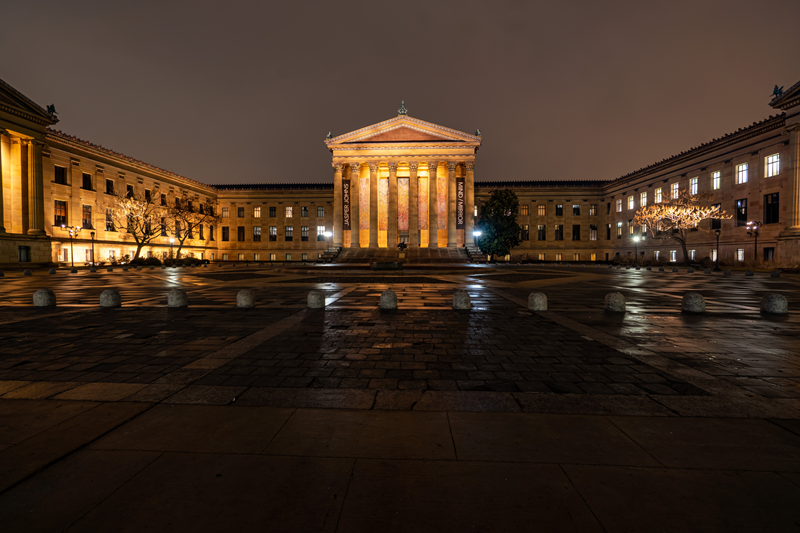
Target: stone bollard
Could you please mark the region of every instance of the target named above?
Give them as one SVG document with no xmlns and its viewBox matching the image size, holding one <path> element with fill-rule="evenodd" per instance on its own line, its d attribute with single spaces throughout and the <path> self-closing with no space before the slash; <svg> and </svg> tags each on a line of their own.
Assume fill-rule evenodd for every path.
<svg viewBox="0 0 800 533">
<path fill-rule="evenodd" d="M 251 308 L 255 307 L 256 298 L 256 294 L 255 290 L 249 289 L 242 289 L 237 294 L 237 308 Z"/>
<path fill-rule="evenodd" d="M 23 271 L 23 275 L 26 276 L 32 276 L 32 271 L 28 269 L 26 269 Z"/>
<path fill-rule="evenodd" d="M 730 268 L 725 268 L 723 272 L 723 276 L 730 276 L 732 275 L 731 270 Z"/>
<path fill-rule="evenodd" d="M 608 267 L 609 269 L 613 269 L 613 265 L 609 265 Z"/>
<path fill-rule="evenodd" d="M 775 293 L 768 293 L 763 296 L 761 300 L 761 312 L 767 314 L 788 314 L 788 304 L 787 300 L 783 295 Z"/>
<path fill-rule="evenodd" d="M 627 270 L 631 269 L 630 265 L 628 265 L 625 267 L 626 269 Z"/>
<path fill-rule="evenodd" d="M 397 296 L 395 292 L 390 289 L 388 289 L 381 293 L 379 305 L 380 309 L 392 310 L 397 309 Z"/>
<path fill-rule="evenodd" d="M 647 266 L 646 269 L 647 271 L 651 271 L 652 269 L 652 267 L 651 266 Z"/>
<path fill-rule="evenodd" d="M 705 270 L 704 268 L 704 274 L 711 274 L 712 271 L 710 269 L 706 268 Z"/>
<path fill-rule="evenodd" d="M 203 265 L 204 268 L 207 268 L 208 266 L 207 262 L 206 264 L 205 262 Z"/>
<path fill-rule="evenodd" d="M 640 268 L 637 264 L 637 266 L 635 266 L 635 270 L 638 270 L 636 271 L 640 270 Z"/>
<path fill-rule="evenodd" d="M 541 292 L 534 292 L 529 294 L 528 301 L 528 309 L 531 311 L 547 311 L 547 298 L 545 294 Z"/>
<path fill-rule="evenodd" d="M 705 302 L 704 298 L 700 293 L 694 292 L 686 292 L 682 298 L 681 311 L 688 314 L 701 314 L 705 312 Z"/>
<path fill-rule="evenodd" d="M 136 270 L 142 270 L 142 266 L 141 265 L 137 265 Z"/>
<path fill-rule="evenodd" d="M 53 291 L 46 289 L 39 289 L 34 293 L 33 298 L 33 306 L 38 307 L 56 307 L 56 297 Z"/>
<path fill-rule="evenodd" d="M 123 272 L 127 272 L 129 270 L 129 266 L 124 264 L 122 268 Z"/>
<path fill-rule="evenodd" d="M 313 290 L 309 292 L 307 299 L 307 307 L 314 309 L 320 309 L 325 308 L 325 297 L 323 292 L 318 290 Z"/>
<path fill-rule="evenodd" d="M 218 267 L 222 267 L 222 263 L 218 263 Z"/>
<path fill-rule="evenodd" d="M 660 266 L 658 270 L 660 272 L 664 272 L 665 270 L 663 266 Z"/>
<path fill-rule="evenodd" d="M 97 272 L 97 268 L 95 266 L 91 266 L 89 271 L 92 273 Z"/>
<path fill-rule="evenodd" d="M 50 270 L 49 268 L 48 274 L 56 274 L 56 270 L 52 268 Z"/>
<path fill-rule="evenodd" d="M 106 289 L 101 293 L 99 302 L 101 307 L 106 308 L 114 308 L 121 307 L 121 297 L 119 292 L 115 289 Z"/>
<path fill-rule="evenodd" d="M 745 272 L 745 276 L 748 277 L 752 277 L 754 275 L 753 271 L 749 270 Z"/>
<path fill-rule="evenodd" d="M 687 273 L 694 273 L 694 269 L 691 267 L 690 266 L 687 270 Z"/>
<path fill-rule="evenodd" d="M 167 268 L 166 265 L 162 265 L 161 268 L 161 269 L 165 269 Z"/>
<path fill-rule="evenodd" d="M 677 267 L 673 267 L 672 270 L 673 273 L 675 273 L 679 272 L 679 269 Z"/>
<path fill-rule="evenodd" d="M 454 293 L 453 298 L 453 303 L 452 305 L 453 309 L 462 310 L 471 309 L 470 295 L 464 290 L 459 290 Z"/>
<path fill-rule="evenodd" d="M 155 268 L 155 266 L 154 265 L 150 265 L 149 269 L 152 270 L 156 269 Z"/>
<path fill-rule="evenodd" d="M 113 267 L 111 266 L 109 266 L 106 268 L 107 272 L 113 272 Z"/>
<path fill-rule="evenodd" d="M 606 311 L 615 312 L 626 312 L 626 304 L 625 300 L 624 295 L 618 292 L 615 292 L 606 294 L 604 302 Z"/>
<path fill-rule="evenodd" d="M 172 289 L 168 294 L 168 307 L 188 307 L 188 297 L 185 291 L 180 289 Z"/>
<path fill-rule="evenodd" d="M 77 273 L 77 268 L 73 267 L 70 272 L 74 274 L 75 273 Z"/>
<path fill-rule="evenodd" d="M 772 271 L 770 275 L 771 278 L 780 278 L 780 270 L 774 270 L 776 271 Z"/>
<path fill-rule="evenodd" d="M 616 269 L 620 269 L 621 267 L 621 265 L 616 265 Z"/>
</svg>

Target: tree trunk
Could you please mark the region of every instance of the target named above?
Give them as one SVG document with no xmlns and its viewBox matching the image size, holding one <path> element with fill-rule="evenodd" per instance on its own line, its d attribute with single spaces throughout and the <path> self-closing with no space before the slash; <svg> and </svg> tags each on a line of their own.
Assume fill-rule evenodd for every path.
<svg viewBox="0 0 800 533">
<path fill-rule="evenodd" d="M 141 251 L 144 245 L 144 243 L 142 242 L 137 242 L 137 246 L 136 250 L 135 255 L 132 259 L 132 261 L 139 258 Z"/>
<path fill-rule="evenodd" d="M 681 237 L 677 239 L 680 242 L 682 250 L 683 258 L 683 263 L 681 264 L 687 265 L 688 263 L 688 255 L 685 236 L 681 230 Z"/>
</svg>

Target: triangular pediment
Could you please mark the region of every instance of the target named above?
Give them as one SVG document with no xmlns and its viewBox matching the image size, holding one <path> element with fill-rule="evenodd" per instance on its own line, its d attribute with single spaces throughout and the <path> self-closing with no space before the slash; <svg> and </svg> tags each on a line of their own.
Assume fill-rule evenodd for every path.
<svg viewBox="0 0 800 533">
<path fill-rule="evenodd" d="M 780 95 L 774 98 L 770 103 L 771 107 L 784 110 L 800 105 L 800 82 L 798 82 Z"/>
<path fill-rule="evenodd" d="M 440 143 L 458 143 L 481 144 L 481 136 L 476 136 L 404 115 L 400 116 L 326 140 L 327 146 L 378 143 L 429 143 L 433 142 Z"/>
<path fill-rule="evenodd" d="M 23 116 L 41 124 L 45 124 L 49 125 L 57 123 L 58 119 L 53 115 L 20 92 L 2 80 L 0 80 L 0 107 L 13 114 Z"/>
</svg>

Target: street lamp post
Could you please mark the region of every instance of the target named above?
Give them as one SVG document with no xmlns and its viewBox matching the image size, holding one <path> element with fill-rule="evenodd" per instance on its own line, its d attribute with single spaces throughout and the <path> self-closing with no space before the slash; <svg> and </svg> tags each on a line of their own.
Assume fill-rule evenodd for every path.
<svg viewBox="0 0 800 533">
<path fill-rule="evenodd" d="M 638 235 L 637 235 L 633 237 L 633 240 L 635 244 L 635 264 L 634 266 L 638 267 L 638 247 L 639 241 L 643 238 Z"/>
<path fill-rule="evenodd" d="M 720 258 L 719 249 L 719 240 L 721 232 L 720 228 L 715 230 L 716 240 L 716 258 L 714 271 L 718 272 L 721 270 L 719 266 L 719 256 Z"/>
<path fill-rule="evenodd" d="M 69 231 L 70 241 L 70 250 L 71 268 L 74 268 L 74 257 L 73 240 L 77 235 L 81 229 L 80 227 L 68 226 L 62 223 L 61 228 Z"/>
<path fill-rule="evenodd" d="M 95 267 L 95 260 L 94 241 L 95 233 L 93 230 L 90 234 L 91 236 L 92 242 L 92 246 L 91 265 Z"/>
<path fill-rule="evenodd" d="M 173 245 L 175 240 L 174 237 L 170 237 L 169 241 L 170 243 L 170 258 L 172 261 L 173 257 Z"/>
<path fill-rule="evenodd" d="M 479 248 L 479 239 L 482 234 L 482 232 L 478 230 L 472 231 L 475 238 L 475 243 Z"/>
<path fill-rule="evenodd" d="M 747 229 L 748 235 L 753 236 L 755 240 L 754 243 L 754 261 L 758 260 L 757 246 L 757 242 L 759 231 L 759 229 L 762 224 L 760 221 L 752 221 L 747 223 Z"/>
</svg>

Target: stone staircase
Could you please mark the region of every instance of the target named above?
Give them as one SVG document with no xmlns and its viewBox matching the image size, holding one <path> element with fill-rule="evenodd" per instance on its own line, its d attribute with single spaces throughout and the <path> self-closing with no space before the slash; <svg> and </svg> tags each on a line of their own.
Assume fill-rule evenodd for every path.
<svg viewBox="0 0 800 533">
<path fill-rule="evenodd" d="M 487 256 L 481 252 L 481 251 L 478 247 L 474 245 L 470 245 L 465 248 L 467 254 L 470 260 L 475 263 L 487 263 Z"/>
<path fill-rule="evenodd" d="M 465 248 L 409 248 L 405 250 L 405 259 L 399 259 L 399 251 L 395 248 L 343 248 L 339 254 L 333 262 L 337 263 L 354 263 L 393 262 L 399 261 L 406 263 L 435 264 L 464 264 L 470 262 Z"/>
</svg>

